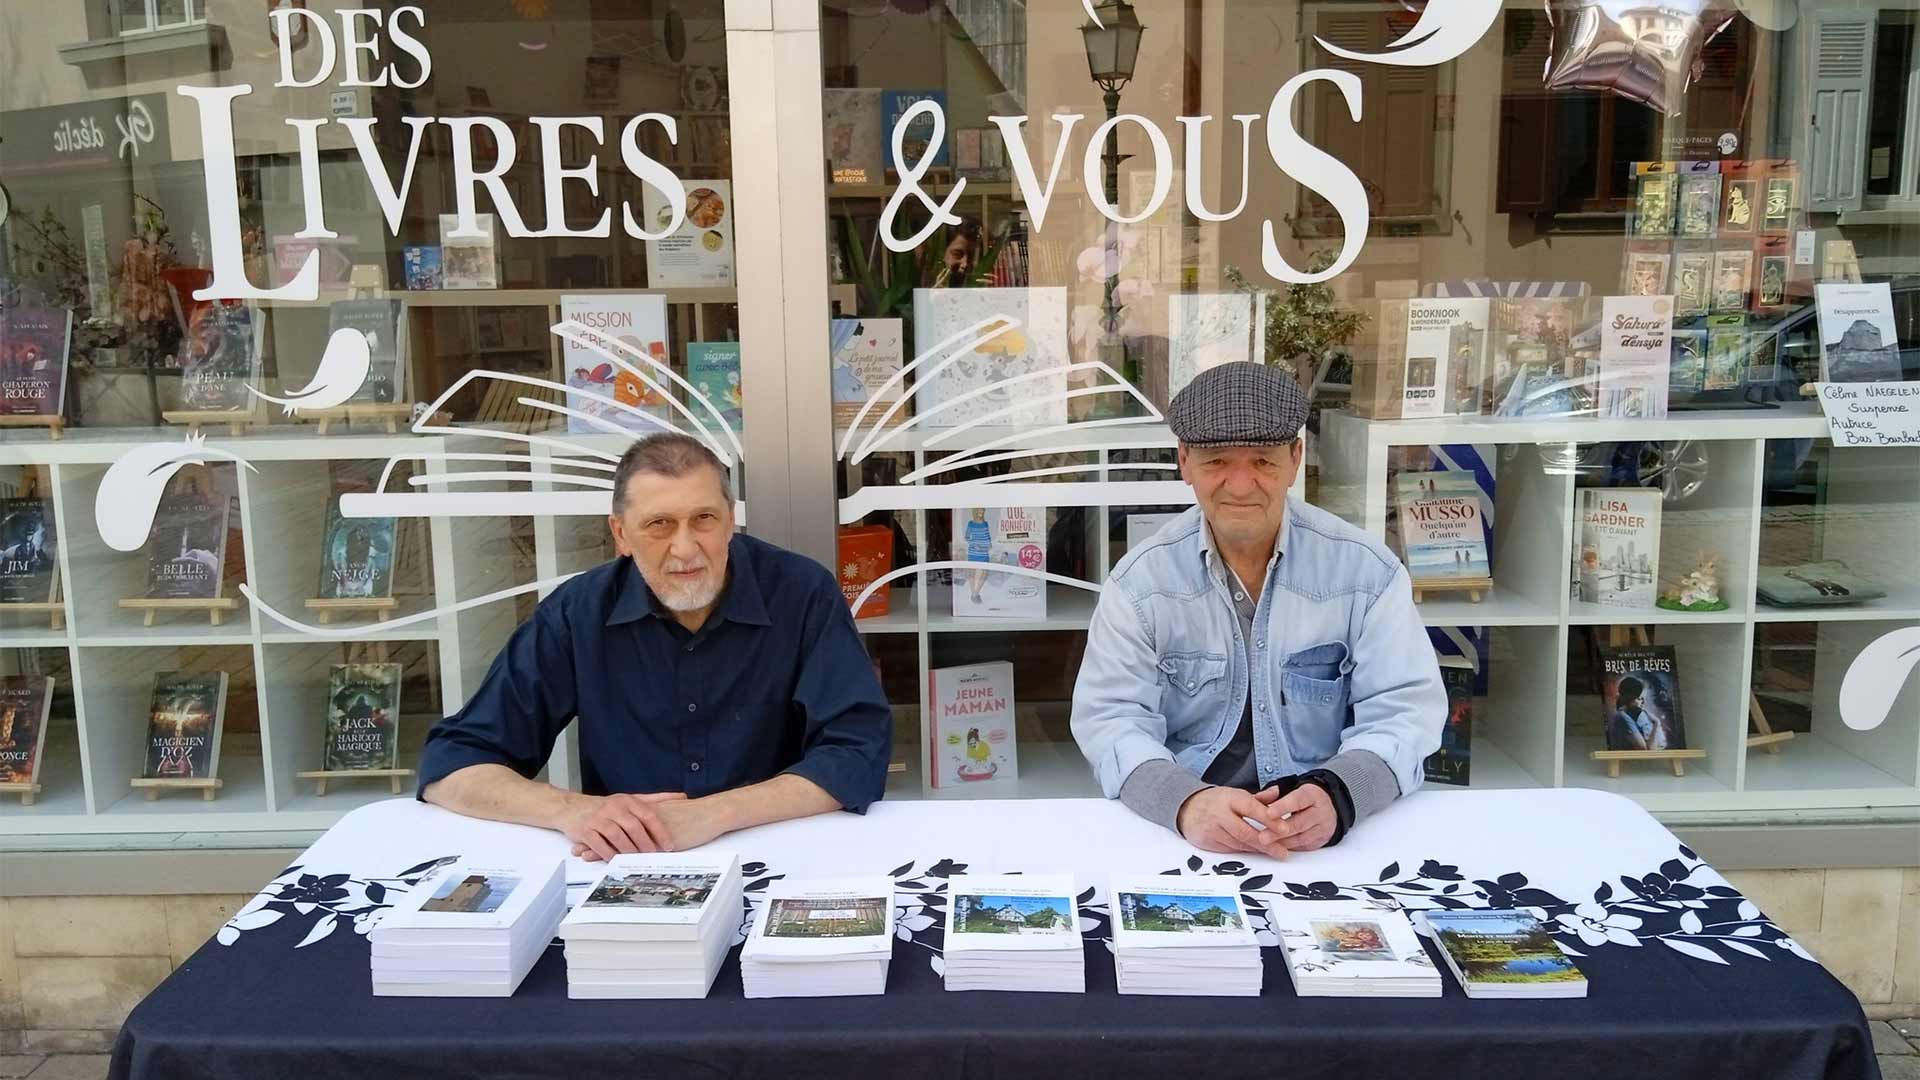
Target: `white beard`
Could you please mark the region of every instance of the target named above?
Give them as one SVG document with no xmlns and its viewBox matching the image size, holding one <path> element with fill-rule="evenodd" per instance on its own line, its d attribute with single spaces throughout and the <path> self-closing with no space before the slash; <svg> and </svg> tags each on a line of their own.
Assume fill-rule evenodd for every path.
<svg viewBox="0 0 1920 1080">
<path fill-rule="evenodd" d="M 649 587 L 661 603 L 670 611 L 679 612 L 699 611 L 713 606 L 724 586 L 724 578 L 718 581 L 708 578 L 697 583 L 685 585 L 670 581 L 659 582 L 644 574 Z"/>
</svg>

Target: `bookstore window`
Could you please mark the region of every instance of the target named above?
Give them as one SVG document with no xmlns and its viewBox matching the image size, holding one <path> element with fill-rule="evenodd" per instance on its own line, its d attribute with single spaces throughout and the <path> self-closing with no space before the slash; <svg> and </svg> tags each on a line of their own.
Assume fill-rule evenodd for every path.
<svg viewBox="0 0 1920 1080">
<path fill-rule="evenodd" d="M 206 20 L 205 0 L 112 0 L 112 19 L 115 32 L 122 35 L 131 35 L 187 25 Z"/>
<path fill-rule="evenodd" d="M 1877 91 L 1872 95 L 1864 149 L 1866 176 L 1865 191 L 1869 205 L 1887 206 L 1920 201 L 1920 139 L 1916 138 L 1915 124 L 1920 124 L 1920 68 L 1915 65 L 1916 17 L 1912 11 L 1885 10 L 1878 13 L 1870 74 Z"/>
</svg>

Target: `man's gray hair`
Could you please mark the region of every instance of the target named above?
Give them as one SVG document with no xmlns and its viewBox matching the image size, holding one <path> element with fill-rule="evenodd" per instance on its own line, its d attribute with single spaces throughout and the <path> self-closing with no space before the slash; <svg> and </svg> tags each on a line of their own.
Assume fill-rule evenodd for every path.
<svg viewBox="0 0 1920 1080">
<path fill-rule="evenodd" d="M 616 516 L 624 513 L 629 480 L 634 475 L 644 473 L 676 478 L 701 468 L 711 468 L 716 473 L 724 501 L 731 508 L 735 500 L 728 469 L 718 456 L 700 440 L 681 433 L 663 432 L 647 436 L 637 441 L 624 452 L 615 469 L 612 510 Z"/>
</svg>

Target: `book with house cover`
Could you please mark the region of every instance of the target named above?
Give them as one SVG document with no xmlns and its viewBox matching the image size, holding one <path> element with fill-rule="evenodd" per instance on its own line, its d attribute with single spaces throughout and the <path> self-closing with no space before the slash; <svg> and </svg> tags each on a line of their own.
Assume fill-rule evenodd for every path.
<svg viewBox="0 0 1920 1080">
<path fill-rule="evenodd" d="M 53 679 L 46 676 L 17 675 L 0 677 L 0 784 L 36 784 L 42 763 L 53 689 Z"/>
<path fill-rule="evenodd" d="M 1582 602 L 1627 608 L 1654 608 L 1660 552 L 1660 523 L 1663 494 L 1659 488 L 1581 488 L 1577 494 L 1579 551 L 1575 570 Z"/>
<path fill-rule="evenodd" d="M 367 341 L 370 357 L 369 369 L 365 380 L 349 401 L 354 404 L 387 404 L 405 400 L 404 337 L 404 305 L 398 300 L 357 299 L 332 303 L 329 309 L 329 336 L 343 329 L 356 330 Z"/>
<path fill-rule="evenodd" d="M 150 706 L 143 777 L 150 779 L 204 779 L 216 776 L 228 681 L 226 672 L 205 673 L 175 671 L 156 675 Z"/>
<path fill-rule="evenodd" d="M 60 416 L 63 412 L 72 322 L 72 309 L 21 305 L 8 308 L 0 304 L 0 416 Z"/>
<path fill-rule="evenodd" d="M 988 782 L 1003 782 L 1017 779 L 1018 766 L 1013 663 L 1003 661 L 983 664 L 934 669 L 929 672 L 928 700 L 932 714 L 929 772 L 934 788 L 949 788 Z"/>
<path fill-rule="evenodd" d="M 399 663 L 357 663 L 331 666 L 329 677 L 326 730 L 323 745 L 323 769 L 333 772 L 396 768 L 402 668 Z"/>
<path fill-rule="evenodd" d="M 766 889 L 766 903 L 759 909 L 741 954 L 741 974 L 745 997 L 868 995 L 884 993 L 895 930 L 894 885 L 892 878 L 877 876 L 857 878 L 784 879 Z"/>
<path fill-rule="evenodd" d="M 562 924 L 559 935 L 571 942 L 578 940 L 641 942 L 698 940 L 707 921 L 729 914 L 716 909 L 737 891 L 727 887 L 738 874 L 739 857 L 726 853 L 617 855 Z M 733 911 L 735 929 L 738 924 L 738 908 Z"/>
<path fill-rule="evenodd" d="M 1440 747 L 1424 761 L 1424 778 L 1429 781 L 1455 786 L 1468 786 L 1470 782 L 1475 673 L 1473 662 L 1464 656 L 1445 655 L 1437 657 L 1448 702 L 1448 712 L 1442 728 Z"/>
<path fill-rule="evenodd" d="M 1224 947 L 1257 945 L 1234 877 L 1202 875 L 1161 876 L 1119 877 L 1112 884 L 1114 945 L 1118 948 L 1167 947 Z"/>
<path fill-rule="evenodd" d="M 1358 902 L 1283 901 L 1269 909 L 1269 925 L 1281 941 L 1283 956 L 1298 996 L 1355 996 L 1440 997 L 1443 981 L 1405 912 Z"/>
<path fill-rule="evenodd" d="M 228 522 L 231 504 L 228 498 L 183 487 L 163 498 L 156 512 L 147 547 L 148 565 L 147 599 L 212 599 L 221 596 L 229 533 Z"/>
<path fill-rule="evenodd" d="M 1638 647 L 1600 649 L 1601 685 L 1607 750 L 1618 751 L 1668 750 L 1687 749 L 1676 653 L 1672 646 L 1642 646 Z"/>
<path fill-rule="evenodd" d="M 833 415 L 836 431 L 850 428 L 868 402 L 873 403 L 862 423 L 863 429 L 879 424 L 891 406 L 900 400 L 904 390 L 902 383 L 889 383 L 903 368 L 903 321 L 899 319 L 862 318 L 858 319 L 833 319 L 831 325 Z M 889 429 L 904 421 L 908 410 L 902 409 L 886 425 Z"/>
<path fill-rule="evenodd" d="M 50 499 L 29 497 L 0 499 L 0 604 L 53 602 L 57 575 L 57 541 L 53 506 Z"/>
<path fill-rule="evenodd" d="M 551 857 L 510 857 L 497 854 L 453 861 L 435 875 L 400 893 L 390 887 L 386 897 L 393 906 L 370 932 L 372 990 L 376 996 L 510 996 L 547 949 L 566 908 L 565 861 Z"/>
<path fill-rule="evenodd" d="M 1066 874 L 962 875 L 948 879 L 950 919 L 945 939 L 943 980 L 947 990 L 989 990 L 1081 993 L 1085 988 L 1085 960 L 1072 875 Z"/>
<path fill-rule="evenodd" d="M 975 507 L 952 511 L 953 561 L 1020 568 L 1030 571 L 1046 571 L 1046 511 L 1044 507 L 987 508 Z M 955 569 L 952 578 L 952 613 L 955 618 L 985 617 L 1040 620 L 1046 617 L 1047 603 L 1046 581 L 1038 575 L 983 569 Z"/>
<path fill-rule="evenodd" d="M 1411 577 L 1418 583 L 1489 578 L 1490 574 L 1482 493 L 1473 473 L 1454 470 L 1433 472 L 1400 472 L 1395 479 L 1401 540 Z"/>
<path fill-rule="evenodd" d="M 1420 915 L 1440 946 L 1444 960 L 1469 998 L 1558 998 L 1587 996 L 1587 980 L 1536 915 L 1522 910 L 1423 911 Z"/>
<path fill-rule="evenodd" d="M 182 410 L 249 412 L 256 402 L 249 390 L 257 378 L 260 359 L 260 321 L 254 309 L 242 303 L 214 302 L 197 307 L 188 326 L 180 384 L 180 400 Z"/>
</svg>

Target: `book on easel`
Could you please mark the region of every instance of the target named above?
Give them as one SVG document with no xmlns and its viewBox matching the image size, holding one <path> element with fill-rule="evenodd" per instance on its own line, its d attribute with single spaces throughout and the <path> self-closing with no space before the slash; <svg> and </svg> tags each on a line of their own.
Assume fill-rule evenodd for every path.
<svg viewBox="0 0 1920 1080">
<path fill-rule="evenodd" d="M 201 788 L 208 800 L 221 782 L 216 778 L 228 683 L 228 674 L 175 671 L 156 675 L 151 701 L 143 769 L 133 786 L 146 788 L 149 800 L 163 787 Z"/>
<path fill-rule="evenodd" d="M 230 504 L 228 498 L 203 489 L 198 483 L 187 482 L 165 496 L 157 509 L 147 545 L 148 577 L 145 598 L 149 600 L 213 600 L 221 597 L 227 551 Z"/>
<path fill-rule="evenodd" d="M 401 535 L 398 518 L 347 518 L 340 510 L 342 494 L 374 491 L 378 481 L 363 463 L 335 461 L 329 465 L 330 491 L 324 523 L 317 595 L 306 603 L 309 608 L 320 612 L 321 622 L 329 621 L 335 611 L 373 611 L 383 621 L 399 602 L 393 597 L 396 556 Z"/>
<path fill-rule="evenodd" d="M 401 300 L 366 297 L 337 301 L 329 306 L 329 337 L 344 328 L 359 332 L 367 342 L 370 359 L 368 374 L 347 405 L 388 405 L 405 400 L 407 365 L 406 307 Z"/>
<path fill-rule="evenodd" d="M 1491 589 L 1490 566 L 1481 488 L 1473 474 L 1462 471 L 1400 472 L 1396 478 L 1396 498 L 1404 559 L 1408 566 L 1416 603 L 1424 591 L 1467 590 L 1477 602 L 1482 591 Z"/>
<path fill-rule="evenodd" d="M 397 768 L 402 666 L 396 663 L 352 663 L 332 666 L 329 674 L 326 729 L 323 740 L 320 769 L 298 773 L 299 778 L 316 780 L 316 795 L 324 796 L 329 782 L 343 779 L 388 778 L 394 794 L 399 794 L 403 778 L 413 775 L 413 770 Z"/>
<path fill-rule="evenodd" d="M 1423 771 L 1425 781 L 1464 787 L 1470 784 L 1475 671 L 1473 661 L 1464 656 L 1444 655 L 1437 658 L 1448 701 L 1448 713 L 1442 727 L 1441 746 L 1424 760 Z"/>
<path fill-rule="evenodd" d="M 64 404 L 73 317 L 71 309 L 28 303 L 17 303 L 0 310 L 0 426 L 47 426 L 57 439 L 63 426 Z"/>
<path fill-rule="evenodd" d="M 245 422 L 257 405 L 251 390 L 259 374 L 263 321 L 255 309 L 243 303 L 213 302 L 196 308 L 188 326 L 180 388 L 180 416 L 220 415 L 213 418 L 218 422 L 229 422 L 228 414 L 234 414 L 231 422 Z"/>
<path fill-rule="evenodd" d="M 0 677 L 0 792 L 21 794 L 24 804 L 30 805 L 41 788 L 39 780 L 43 759 L 54 681 L 50 676 L 17 675 Z"/>
<path fill-rule="evenodd" d="M 1706 758 L 1706 751 L 1688 747 L 1681 704 L 1678 663 L 1674 647 L 1652 645 L 1643 627 L 1614 627 L 1609 634 L 1610 646 L 1598 648 L 1606 748 L 1590 752 L 1590 759 L 1606 764 L 1608 777 L 1617 779 L 1624 763 L 1635 761 L 1668 763 L 1675 777 L 1685 776 L 1685 761 Z"/>
<path fill-rule="evenodd" d="M 0 605 L 26 604 L 41 605 L 54 603 L 57 598 L 57 540 L 54 511 L 51 499 L 34 497 L 0 499 Z"/>
</svg>

